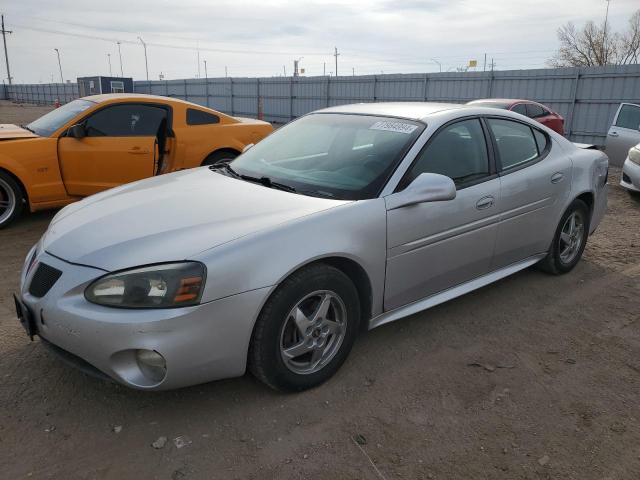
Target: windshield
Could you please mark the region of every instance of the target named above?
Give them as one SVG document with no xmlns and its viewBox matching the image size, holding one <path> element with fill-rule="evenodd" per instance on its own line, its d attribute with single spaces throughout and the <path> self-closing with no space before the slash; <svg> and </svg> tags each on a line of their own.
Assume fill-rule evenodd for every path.
<svg viewBox="0 0 640 480">
<path fill-rule="evenodd" d="M 74 117 L 82 112 L 95 105 L 95 103 L 87 100 L 77 99 L 58 108 L 46 114 L 38 119 L 27 125 L 28 129 L 41 136 L 49 136 Z"/>
<path fill-rule="evenodd" d="M 397 164 L 414 142 L 425 125 L 407 120 L 372 116 L 337 114 L 311 114 L 291 123 L 278 130 L 233 161 L 230 165 L 237 173 L 257 178 L 266 177 L 270 180 L 294 188 L 299 193 L 324 196 L 340 199 L 360 199 L 376 197 Z"/>
</svg>

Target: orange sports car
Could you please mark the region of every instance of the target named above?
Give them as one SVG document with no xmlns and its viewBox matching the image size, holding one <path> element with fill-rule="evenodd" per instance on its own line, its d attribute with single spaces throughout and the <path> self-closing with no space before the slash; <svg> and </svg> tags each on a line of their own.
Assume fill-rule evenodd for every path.
<svg viewBox="0 0 640 480">
<path fill-rule="evenodd" d="M 54 110 L 26 126 L 0 125 L 0 228 L 4 227 L 17 217 L 26 206 L 33 211 L 63 206 L 84 197 L 122 184 L 173 171 L 227 161 L 237 156 L 247 145 L 257 143 L 274 129 L 268 122 L 229 116 L 199 105 L 173 98 L 136 94 L 107 94 L 80 98 Z"/>
</svg>

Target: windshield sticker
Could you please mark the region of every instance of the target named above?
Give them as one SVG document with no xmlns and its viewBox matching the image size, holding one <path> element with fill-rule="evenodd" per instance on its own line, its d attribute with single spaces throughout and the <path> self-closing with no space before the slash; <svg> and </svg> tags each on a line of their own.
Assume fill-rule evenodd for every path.
<svg viewBox="0 0 640 480">
<path fill-rule="evenodd" d="M 391 121 L 378 121 L 372 125 L 369 129 L 374 130 L 389 131 L 399 133 L 410 134 L 415 131 L 418 127 L 415 125 L 407 123 Z"/>
</svg>

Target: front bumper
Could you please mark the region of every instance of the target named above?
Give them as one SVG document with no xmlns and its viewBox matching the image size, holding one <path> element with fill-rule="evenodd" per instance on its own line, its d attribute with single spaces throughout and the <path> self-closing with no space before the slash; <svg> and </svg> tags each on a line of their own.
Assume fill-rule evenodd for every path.
<svg viewBox="0 0 640 480">
<path fill-rule="evenodd" d="M 263 303 L 270 291 L 269 287 L 231 296 L 196 306 L 170 309 L 153 309 L 139 310 L 110 308 L 89 303 L 84 297 L 84 290 L 95 279 L 105 274 L 103 270 L 68 263 L 43 251 L 38 255 L 37 262 L 42 262 L 63 272 L 59 279 L 41 299 L 29 294 L 28 286 L 35 270 L 35 266 L 21 276 L 20 298 L 34 316 L 39 336 L 47 342 L 81 359 L 118 382 L 133 388 L 149 390 L 171 389 L 241 375 L 245 372 L 248 347 L 254 322 Z M 148 377 L 138 363 L 135 353 L 138 349 L 153 350 L 163 355 L 166 362 L 166 376 L 160 381 Z"/>
<path fill-rule="evenodd" d="M 623 187 L 631 191 L 640 192 L 640 165 L 633 162 L 627 158 L 623 165 L 622 178 L 620 184 Z"/>
</svg>

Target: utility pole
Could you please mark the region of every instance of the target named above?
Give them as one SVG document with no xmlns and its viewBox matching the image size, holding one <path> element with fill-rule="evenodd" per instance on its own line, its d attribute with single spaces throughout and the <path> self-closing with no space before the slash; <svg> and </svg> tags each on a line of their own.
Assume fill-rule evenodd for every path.
<svg viewBox="0 0 640 480">
<path fill-rule="evenodd" d="M 120 64 L 121 76 L 122 77 L 124 76 L 123 73 L 122 59 L 121 52 L 121 42 L 119 41 L 117 41 L 119 57 Z"/>
<path fill-rule="evenodd" d="M 283 65 L 283 76 L 286 77 L 286 67 L 287 66 Z"/>
<path fill-rule="evenodd" d="M 355 69 L 356 68 L 352 67 L 352 76 L 355 76 Z"/>
<path fill-rule="evenodd" d="M 491 71 L 493 72 L 496 65 L 494 61 L 494 58 L 491 58 L 491 64 L 490 62 Z"/>
<path fill-rule="evenodd" d="M 109 53 L 107 53 L 108 61 L 109 71 L 109 75 L 111 78 L 112 74 L 111 60 L 110 58 L 111 54 Z"/>
<path fill-rule="evenodd" d="M 326 62 L 323 62 L 323 76 L 326 76 Z"/>
<path fill-rule="evenodd" d="M 607 64 L 606 43 L 607 24 L 608 20 L 608 15 L 610 0 L 606 0 L 607 4 L 605 18 L 603 31 L 602 48 L 602 64 L 605 65 Z"/>
<path fill-rule="evenodd" d="M 57 58 L 58 60 L 60 77 L 61 79 L 61 83 L 64 83 L 64 81 L 61 66 L 60 53 L 58 48 L 54 48 L 57 54 Z"/>
<path fill-rule="evenodd" d="M 207 70 L 207 61 L 205 60 L 203 60 L 204 64 L 205 74 L 205 79 L 209 78 L 208 77 Z"/>
<path fill-rule="evenodd" d="M 486 70 L 486 65 L 487 55 L 485 52 L 484 57 L 483 72 L 487 71 Z"/>
<path fill-rule="evenodd" d="M 140 36 L 136 37 L 138 38 L 142 45 L 144 49 L 145 63 L 146 73 L 146 77 L 147 83 L 149 80 L 148 64 L 147 55 L 147 51 L 146 44 Z"/>
<path fill-rule="evenodd" d="M 199 44 L 199 40 L 197 40 L 197 62 L 198 66 L 197 73 L 199 79 L 201 77 L 200 62 L 200 57 Z"/>
<path fill-rule="evenodd" d="M 4 23 L 4 15 L 1 15 L 1 29 L 3 38 L 5 58 L 6 66 L 8 81 L 8 85 L 11 86 L 12 84 L 12 78 L 10 72 L 6 40 L 6 33 L 10 34 L 13 32 L 11 31 L 5 30 Z"/>
<path fill-rule="evenodd" d="M 225 68 L 225 77 L 228 77 L 228 70 L 226 65 Z"/>
<path fill-rule="evenodd" d="M 335 75 L 337 78 L 338 74 L 338 57 L 339 55 L 337 47 L 334 47 L 335 66 Z"/>
</svg>

